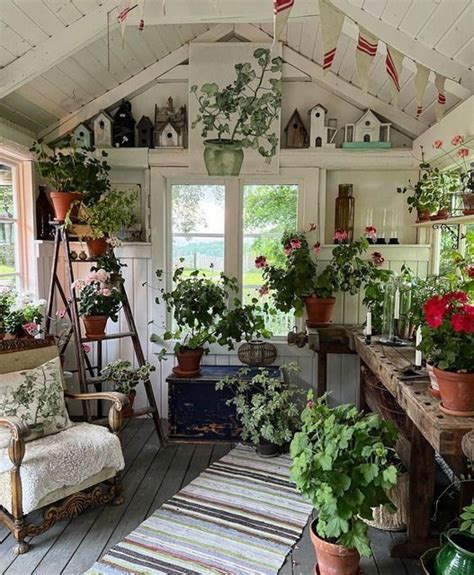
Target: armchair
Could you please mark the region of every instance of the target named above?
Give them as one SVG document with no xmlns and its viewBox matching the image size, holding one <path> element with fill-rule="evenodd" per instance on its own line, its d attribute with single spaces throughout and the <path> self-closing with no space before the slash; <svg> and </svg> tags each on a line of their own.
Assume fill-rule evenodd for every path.
<svg viewBox="0 0 474 575">
<path fill-rule="evenodd" d="M 33 426 L 23 410 L 19 416 L 11 415 L 12 407 L 4 397 L 27 398 L 21 406 L 28 408 L 27 401 L 34 397 L 34 379 L 25 375 L 26 370 L 42 369 L 46 362 L 53 363 L 59 354 L 53 340 L 22 340 L 0 341 L 0 457 L 0 521 L 9 529 L 16 540 L 15 554 L 27 553 L 29 546 L 27 539 L 45 532 L 61 519 L 72 518 L 88 508 L 108 503 L 117 505 L 123 502 L 120 474 L 124 464 L 120 442 L 118 434 L 122 425 L 122 409 L 129 401 L 125 395 L 116 392 L 74 393 L 64 392 L 61 386 L 59 394 L 72 401 L 106 400 L 112 402 L 108 417 L 108 428 L 84 422 L 72 424 L 66 412 L 62 428 L 58 425 L 46 433 L 51 421 L 38 425 L 38 408 L 36 412 Z M 54 396 L 52 391 L 46 388 L 49 380 L 41 378 L 42 406 Z M 42 519 L 39 523 L 30 521 L 29 513 L 42 509 Z M 23 383 L 18 385 L 18 373 L 24 378 Z M 64 408 L 64 398 L 60 403 Z"/>
</svg>

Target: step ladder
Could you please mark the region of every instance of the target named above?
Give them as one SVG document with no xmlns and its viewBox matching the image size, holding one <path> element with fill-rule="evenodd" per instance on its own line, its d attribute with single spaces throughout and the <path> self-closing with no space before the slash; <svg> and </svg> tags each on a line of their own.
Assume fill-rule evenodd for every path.
<svg viewBox="0 0 474 575">
<path fill-rule="evenodd" d="M 59 350 L 60 356 L 63 357 L 70 342 L 74 345 L 77 369 L 73 370 L 77 375 L 81 391 L 86 394 L 92 385 L 96 391 L 101 391 L 103 382 L 100 373 L 103 367 L 103 343 L 112 340 L 126 338 L 131 338 L 135 356 L 139 367 L 146 362 L 123 281 L 119 283 L 122 299 L 122 310 L 128 327 L 127 331 L 117 333 L 107 334 L 99 338 L 91 338 L 82 336 L 77 301 L 77 295 L 73 285 L 75 280 L 74 276 L 73 263 L 93 263 L 98 260 L 90 258 L 75 260 L 71 257 L 70 240 L 67 228 L 60 222 L 55 222 L 55 233 L 52 269 L 49 289 L 45 332 L 50 335 L 56 289 L 64 305 L 71 324 L 68 332 L 62 340 Z M 133 411 L 133 417 L 145 415 L 151 415 L 162 447 L 165 443 L 165 439 L 158 409 L 150 380 L 146 380 L 144 385 L 148 402 L 148 407 Z M 92 418 L 86 402 L 82 402 L 84 415 L 87 420 L 96 423 L 102 423 L 106 421 L 102 416 L 102 402 L 98 401 L 98 418 Z M 96 345 L 96 366 L 92 364 L 83 346 L 89 343 Z M 63 247 L 65 270 L 65 287 L 62 283 L 58 273 L 61 246 Z"/>
</svg>

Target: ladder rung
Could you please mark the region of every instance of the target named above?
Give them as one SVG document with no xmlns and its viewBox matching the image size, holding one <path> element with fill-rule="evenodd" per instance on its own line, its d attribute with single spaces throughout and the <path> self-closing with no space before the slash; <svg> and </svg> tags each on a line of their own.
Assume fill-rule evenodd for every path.
<svg viewBox="0 0 474 575">
<path fill-rule="evenodd" d="M 104 378 L 100 377 L 101 376 L 98 376 L 94 377 L 88 377 L 86 380 L 86 384 L 89 385 L 95 385 L 106 382 L 105 381 Z"/>
<path fill-rule="evenodd" d="M 105 336 L 93 337 L 85 337 L 81 338 L 81 342 L 84 343 L 97 341 L 108 340 L 118 339 L 123 338 L 136 336 L 136 332 L 120 332 L 122 333 L 109 334 L 103 335 Z"/>
</svg>

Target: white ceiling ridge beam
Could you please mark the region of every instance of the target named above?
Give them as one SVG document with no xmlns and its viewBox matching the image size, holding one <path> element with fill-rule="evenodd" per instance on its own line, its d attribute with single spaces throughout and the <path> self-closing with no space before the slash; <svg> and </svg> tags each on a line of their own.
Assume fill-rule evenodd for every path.
<svg viewBox="0 0 474 575">
<path fill-rule="evenodd" d="M 402 31 L 397 29 L 346 0 L 329 0 L 332 5 L 355 23 L 368 30 L 381 41 L 399 51 L 408 58 L 451 80 L 466 90 L 469 94 L 473 79 L 473 74 L 468 67 L 430 47 Z M 450 92 L 455 93 L 452 88 Z"/>
<path fill-rule="evenodd" d="M 88 120 L 97 114 L 100 110 L 109 108 L 117 104 L 124 98 L 131 98 L 145 91 L 165 74 L 176 67 L 188 61 L 189 57 L 189 44 L 187 43 L 146 68 L 134 76 L 89 102 L 76 111 L 69 114 L 58 121 L 42 130 L 37 136 L 47 143 L 55 141 L 74 129 L 77 125 Z M 232 35 L 234 31 L 232 25 L 217 25 L 198 36 L 192 42 L 216 42 Z"/>
<path fill-rule="evenodd" d="M 377 97 L 364 92 L 353 84 L 331 72 L 324 75 L 322 66 L 286 45 L 283 45 L 283 60 L 311 77 L 314 82 L 361 109 L 369 108 L 389 120 L 401 131 L 411 137 L 420 136 L 429 126 Z M 255 42 L 271 41 L 272 37 L 264 31 L 253 25 L 240 24 L 235 26 L 235 32 L 240 38 Z"/>
<path fill-rule="evenodd" d="M 62 29 L 56 34 L 12 62 L 0 71 L 0 99 L 3 98 L 44 73 L 52 67 L 64 60 L 105 33 L 107 26 L 107 13 L 115 9 L 119 0 L 104 0 L 102 6 Z"/>
</svg>

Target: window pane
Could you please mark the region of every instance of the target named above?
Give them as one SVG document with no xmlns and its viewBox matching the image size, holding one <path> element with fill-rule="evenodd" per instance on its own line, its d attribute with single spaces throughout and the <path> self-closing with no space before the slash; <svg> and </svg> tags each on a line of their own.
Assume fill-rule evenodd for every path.
<svg viewBox="0 0 474 575">
<path fill-rule="evenodd" d="M 181 265 L 187 270 L 191 271 L 197 269 L 204 271 L 211 277 L 220 274 L 224 269 L 224 238 L 208 238 L 188 236 L 184 237 L 175 236 L 173 239 L 172 251 L 173 257 L 173 269 Z M 182 257 L 184 262 L 179 262 Z"/>
<path fill-rule="evenodd" d="M 12 172 L 10 167 L 0 163 L 0 217 L 13 218 L 14 216 L 14 204 L 12 180 Z"/>
<path fill-rule="evenodd" d="M 173 234 L 224 234 L 225 216 L 225 187 L 220 185 L 172 185 L 172 214 Z"/>
<path fill-rule="evenodd" d="M 297 203 L 298 185 L 245 185 L 244 190 L 243 223 L 243 288 L 244 300 L 248 301 L 257 294 L 263 283 L 261 270 L 255 268 L 255 258 L 259 255 L 265 255 L 270 263 L 284 265 L 285 257 L 280 243 L 281 235 L 286 229 L 297 229 Z M 293 315 L 280 313 L 272 318 L 268 327 L 273 331 L 274 335 L 286 335 L 294 323 Z"/>
<path fill-rule="evenodd" d="M 15 216 L 15 206 L 13 186 L 12 169 L 8 166 L 0 163 L 0 286 L 10 286 L 18 283 L 17 249 L 16 235 L 17 233 L 17 225 L 14 220 Z"/>
</svg>

